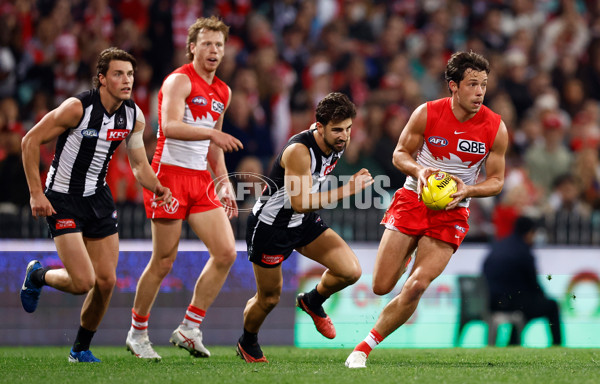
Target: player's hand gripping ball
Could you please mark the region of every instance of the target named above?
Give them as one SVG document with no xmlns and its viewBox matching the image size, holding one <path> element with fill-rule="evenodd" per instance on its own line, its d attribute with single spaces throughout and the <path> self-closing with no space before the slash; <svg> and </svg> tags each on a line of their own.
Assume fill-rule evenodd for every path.
<svg viewBox="0 0 600 384">
<path fill-rule="evenodd" d="M 428 176 L 427 183 L 423 188 L 421 194 L 421 199 L 428 208 L 434 210 L 444 210 L 446 206 L 454 199 L 450 196 L 457 191 L 457 183 L 450 175 L 444 172 L 438 172 Z"/>
</svg>

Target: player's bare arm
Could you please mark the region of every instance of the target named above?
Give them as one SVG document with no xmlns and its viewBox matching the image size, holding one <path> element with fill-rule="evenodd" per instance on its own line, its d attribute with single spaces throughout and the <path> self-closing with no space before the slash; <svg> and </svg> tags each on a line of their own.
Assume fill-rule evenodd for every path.
<svg viewBox="0 0 600 384">
<path fill-rule="evenodd" d="M 465 185 L 458 177 L 452 176 L 458 184 L 457 187 L 457 192 L 452 195 L 454 199 L 447 207 L 447 209 L 452 209 L 461 201 L 465 198 L 470 197 L 485 197 L 497 195 L 501 192 L 504 184 L 505 162 L 505 155 L 508 145 L 508 136 L 507 129 L 503 121 L 501 121 L 493 144 L 485 164 L 486 179 L 480 183 L 472 185 Z"/>
<path fill-rule="evenodd" d="M 153 201 L 160 202 L 159 206 L 169 205 L 171 202 L 171 193 L 170 189 L 163 186 L 158 179 L 148 162 L 143 141 L 143 133 L 145 125 L 145 120 L 142 113 L 140 114 L 132 132 L 126 139 L 128 158 L 134 176 L 143 187 L 153 192 L 156 195 Z"/>
<path fill-rule="evenodd" d="M 228 218 L 238 217 L 238 208 L 234 191 L 232 186 L 227 176 L 228 172 L 226 166 L 224 156 L 224 149 L 211 140 L 207 157 L 208 162 L 214 176 L 219 182 L 217 186 L 218 190 L 217 193 L 226 211 Z M 227 106 L 213 129 L 220 132 L 222 131 L 224 115 L 228 108 L 231 98 L 230 96 Z M 230 93 L 231 95 L 231 91 L 228 87 Z"/>
<path fill-rule="evenodd" d="M 236 138 L 219 130 L 208 128 L 194 127 L 183 122 L 183 118 L 185 109 L 185 100 L 190 95 L 191 89 L 191 83 L 188 77 L 182 74 L 171 74 L 165 81 L 162 88 L 163 96 L 161 111 L 161 124 L 162 130 L 165 136 L 173 139 L 190 141 L 209 140 L 227 152 L 236 151 L 243 148 L 242 143 Z"/>
<path fill-rule="evenodd" d="M 368 170 L 363 168 L 352 176 L 347 184 L 336 189 L 322 192 L 311 193 L 312 183 L 312 179 L 310 171 L 310 155 L 307 147 L 301 144 L 292 144 L 284 151 L 281 162 L 282 167 L 285 169 L 285 186 L 290 198 L 291 205 L 293 210 L 300 213 L 305 213 L 318 210 L 329 204 L 355 194 L 371 185 L 374 181 Z"/>
<path fill-rule="evenodd" d="M 404 173 L 413 177 L 418 180 L 417 187 L 417 193 L 420 198 L 422 188 L 427 182 L 427 178 L 432 174 L 439 171 L 439 169 L 424 167 L 416 162 L 415 158 L 418 151 L 422 146 L 427 120 L 427 105 L 422 103 L 412 114 L 408 122 L 402 132 L 400 136 L 392 159 L 394 166 Z"/>
<path fill-rule="evenodd" d="M 68 98 L 58 107 L 44 116 L 25 136 L 22 140 L 22 157 L 24 168 L 31 197 L 30 202 L 33 218 L 50 216 L 56 212 L 44 194 L 39 171 L 40 161 L 40 146 L 45 143 L 49 142 L 64 132 L 68 129 L 77 125 L 83 114 L 83 110 L 81 102 L 76 98 Z"/>
</svg>

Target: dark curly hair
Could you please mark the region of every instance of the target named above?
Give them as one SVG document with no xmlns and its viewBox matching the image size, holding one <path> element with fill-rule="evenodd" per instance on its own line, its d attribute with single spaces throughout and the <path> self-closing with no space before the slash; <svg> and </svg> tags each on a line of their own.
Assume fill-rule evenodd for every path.
<svg viewBox="0 0 600 384">
<path fill-rule="evenodd" d="M 318 103 L 316 110 L 316 121 L 325 126 L 330 122 L 337 123 L 349 118 L 354 119 L 356 115 L 356 107 L 345 94 L 337 92 L 331 92 Z"/>
</svg>

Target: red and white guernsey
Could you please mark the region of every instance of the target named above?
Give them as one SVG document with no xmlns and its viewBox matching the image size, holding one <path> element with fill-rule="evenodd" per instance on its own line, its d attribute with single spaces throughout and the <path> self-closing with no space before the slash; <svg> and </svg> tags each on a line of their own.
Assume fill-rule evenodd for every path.
<svg viewBox="0 0 600 384">
<path fill-rule="evenodd" d="M 228 86 L 215 76 L 211 85 L 195 72 L 192 62 L 180 67 L 170 74 L 182 73 L 189 77 L 192 86 L 190 94 L 185 101 L 185 109 L 182 122 L 196 127 L 213 128 L 223 113 L 230 97 Z M 163 95 L 161 86 L 158 96 L 158 110 L 159 128 L 157 145 L 153 160 L 153 164 L 163 163 L 196 170 L 207 170 L 207 157 L 210 140 L 188 141 L 166 138 L 162 132 L 161 115 L 161 110 Z"/>
<path fill-rule="evenodd" d="M 451 108 L 451 98 L 444 98 L 427 103 L 427 121 L 424 136 L 424 142 L 416 157 L 417 163 L 427 167 L 437 168 L 450 173 L 462 179 L 465 184 L 472 185 L 476 183 L 481 168 L 491 149 L 501 122 L 501 116 L 484 106 L 470 119 L 462 123 L 456 119 Z M 417 180 L 409 176 L 406 181 L 404 188 L 417 192 Z M 468 207 L 470 198 L 460 202 L 459 206 Z"/>
</svg>

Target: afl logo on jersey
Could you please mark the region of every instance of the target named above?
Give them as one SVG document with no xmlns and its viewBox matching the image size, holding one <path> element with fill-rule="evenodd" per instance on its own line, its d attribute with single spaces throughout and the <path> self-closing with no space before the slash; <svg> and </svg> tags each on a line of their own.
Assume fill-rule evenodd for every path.
<svg viewBox="0 0 600 384">
<path fill-rule="evenodd" d="M 428 138 L 428 142 L 432 145 L 436 147 L 444 147 L 448 145 L 448 140 L 442 137 L 434 136 L 432 136 Z"/>
<path fill-rule="evenodd" d="M 206 106 L 208 104 L 207 99 L 201 96 L 197 96 L 192 99 L 192 103 L 196 105 L 202 106 Z"/>
<path fill-rule="evenodd" d="M 82 135 L 83 136 L 87 138 L 97 138 L 98 136 L 98 131 L 93 129 L 88 128 L 81 131 Z"/>
</svg>

